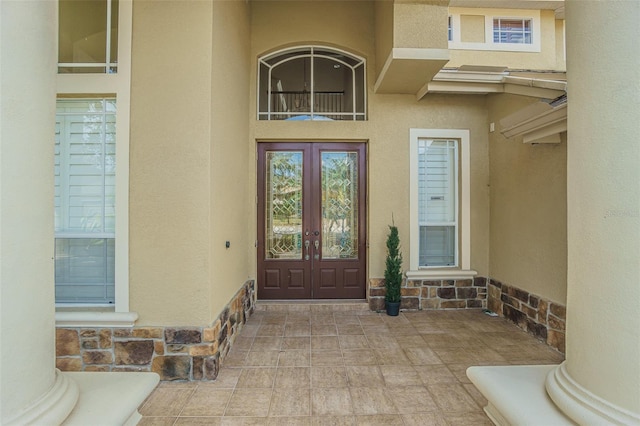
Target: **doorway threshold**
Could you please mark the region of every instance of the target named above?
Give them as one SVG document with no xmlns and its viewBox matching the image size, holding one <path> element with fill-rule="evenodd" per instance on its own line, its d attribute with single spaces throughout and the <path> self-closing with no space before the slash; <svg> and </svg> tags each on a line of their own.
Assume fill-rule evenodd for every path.
<svg viewBox="0 0 640 426">
<path fill-rule="evenodd" d="M 320 312 L 370 311 L 367 299 L 316 299 L 312 300 L 302 299 L 300 300 L 294 299 L 292 300 L 257 300 L 255 307 L 256 311 L 305 312 L 303 311 Z"/>
</svg>

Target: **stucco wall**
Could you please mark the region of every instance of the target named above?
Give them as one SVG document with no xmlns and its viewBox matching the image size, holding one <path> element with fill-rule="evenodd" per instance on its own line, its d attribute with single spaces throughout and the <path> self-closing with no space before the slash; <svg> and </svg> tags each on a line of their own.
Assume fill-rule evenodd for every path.
<svg viewBox="0 0 640 426">
<path fill-rule="evenodd" d="M 496 123 L 496 132 L 490 133 L 489 142 L 491 198 L 490 274 L 492 278 L 562 304 L 566 304 L 567 239 L 566 175 L 567 147 L 565 136 L 560 144 L 523 144 L 521 137 L 506 139 L 500 133 L 498 120 L 536 100 L 512 95 L 492 95 L 488 97 L 489 120 Z"/>
<path fill-rule="evenodd" d="M 249 52 L 250 43 L 249 8 L 244 1 L 225 2 L 215 1 L 213 5 L 213 56 L 211 95 L 211 120 L 212 124 L 211 153 L 211 263 L 210 285 L 211 289 L 211 314 L 215 317 L 224 306 L 229 302 L 240 287 L 252 274 L 255 267 L 254 243 L 255 235 L 251 206 L 255 205 L 255 183 L 250 172 L 254 165 L 248 161 L 254 148 L 249 137 L 248 121 L 249 101 L 249 79 L 252 74 Z M 225 242 L 230 242 L 230 247 L 226 249 Z"/>
<path fill-rule="evenodd" d="M 371 62 L 368 66 L 372 67 L 375 65 L 376 76 L 381 71 L 390 52 L 393 46 L 393 2 L 389 1 L 376 1 L 375 4 L 374 14 L 375 18 L 375 53 L 376 57 L 375 64 Z"/>
<path fill-rule="evenodd" d="M 249 158 L 253 147 L 248 139 L 249 63 L 249 7 L 246 2 L 170 1 L 149 1 L 134 4 L 131 129 L 130 206 L 130 280 L 131 310 L 141 315 L 137 325 L 204 325 L 212 321 L 251 275 L 254 268 L 254 255 L 251 210 L 254 185 Z"/>
<path fill-rule="evenodd" d="M 211 127 L 212 2 L 146 1 L 134 3 L 133 18 L 130 165 L 130 308 L 141 316 L 138 324 L 173 325 L 204 324 L 211 318 L 210 301 L 210 261 Z"/>
<path fill-rule="evenodd" d="M 447 28 L 448 6 L 441 4 L 432 4 L 416 2 L 396 2 L 394 5 L 394 25 L 393 32 L 394 36 L 393 47 L 410 48 L 424 48 L 447 49 Z"/>
<path fill-rule="evenodd" d="M 350 122 L 310 122 L 256 121 L 254 111 L 251 121 L 251 138 L 255 140 L 305 140 L 368 141 L 368 222 L 369 242 L 368 257 L 369 277 L 382 277 L 384 268 L 385 240 L 392 213 L 399 228 L 407 269 L 409 256 L 409 128 L 438 128 L 471 129 L 471 163 L 472 267 L 481 274 L 488 275 L 488 228 L 489 220 L 487 119 L 484 98 L 471 96 L 429 96 L 418 102 L 413 95 L 377 95 L 372 92 L 375 75 L 374 21 L 360 18 L 357 25 L 352 25 L 350 19 L 355 16 L 372 16 L 373 5 L 367 2 L 321 2 L 322 6 L 310 5 L 311 10 L 292 7 L 289 2 L 267 5 L 256 1 L 252 6 L 252 59 L 287 44 L 312 40 L 316 43 L 334 45 L 364 56 L 368 62 L 368 121 Z M 255 61 L 252 67 L 251 108 L 255 110 Z M 317 21 L 331 24 L 317 29 Z"/>
</svg>

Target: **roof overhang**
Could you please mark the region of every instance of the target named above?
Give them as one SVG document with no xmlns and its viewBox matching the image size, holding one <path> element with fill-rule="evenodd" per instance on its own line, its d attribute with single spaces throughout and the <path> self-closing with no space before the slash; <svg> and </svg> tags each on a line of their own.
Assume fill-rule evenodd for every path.
<svg viewBox="0 0 640 426">
<path fill-rule="evenodd" d="M 416 96 L 418 100 L 431 93 L 462 94 L 475 94 L 484 95 L 494 93 L 506 93 L 524 96 L 535 97 L 543 99 L 554 99 L 566 94 L 566 81 L 513 76 L 503 67 L 494 67 L 464 66 L 456 69 L 441 70 L 427 83 L 419 89 Z"/>
<path fill-rule="evenodd" d="M 500 120 L 501 132 L 505 137 L 509 138 L 522 135 L 523 143 L 557 143 L 561 142 L 560 133 L 567 131 L 567 103 L 565 98 L 560 102 L 550 102 L 540 101 L 522 109 Z"/>
<path fill-rule="evenodd" d="M 397 94 L 416 94 L 424 85 L 426 81 L 430 81 L 446 64 L 450 58 L 448 49 L 414 48 L 393 48 L 390 53 L 379 75 L 374 87 L 375 93 L 386 94 L 392 93 Z"/>
</svg>

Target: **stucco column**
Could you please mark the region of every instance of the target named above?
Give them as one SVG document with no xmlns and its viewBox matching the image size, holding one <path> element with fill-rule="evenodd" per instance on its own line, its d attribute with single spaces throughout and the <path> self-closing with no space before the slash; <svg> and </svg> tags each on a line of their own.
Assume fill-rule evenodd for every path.
<svg viewBox="0 0 640 426">
<path fill-rule="evenodd" d="M 547 376 L 547 391 L 558 407 L 579 424 L 640 424 L 640 124 L 640 1 L 612 1 L 565 0 L 569 107 L 568 112 L 568 276 L 566 361 Z"/>
<path fill-rule="evenodd" d="M 53 226 L 53 141 L 55 121 L 55 93 L 57 22 L 57 1 L 22 1 L 2 0 L 0 4 L 0 289 L 0 332 L 2 339 L 0 363 L 1 424 L 59 424 L 70 412 L 77 400 L 77 386 L 55 369 L 54 339 Z"/>
</svg>

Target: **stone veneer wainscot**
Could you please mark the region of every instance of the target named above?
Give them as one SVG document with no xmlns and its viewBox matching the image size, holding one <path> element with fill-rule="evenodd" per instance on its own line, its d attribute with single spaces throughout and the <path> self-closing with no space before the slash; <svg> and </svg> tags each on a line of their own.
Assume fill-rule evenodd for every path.
<svg viewBox="0 0 640 426">
<path fill-rule="evenodd" d="M 511 285 L 504 284 L 496 280 L 483 277 L 475 277 L 471 279 L 421 280 L 405 280 L 401 289 L 401 309 L 405 311 L 430 309 L 434 310 L 484 308 L 494 312 L 561 352 L 565 354 L 565 329 L 566 309 L 564 305 L 548 300 Z M 368 300 L 370 310 L 382 312 L 385 308 L 385 288 L 383 279 L 369 279 Z"/>
<path fill-rule="evenodd" d="M 515 324 L 522 329 L 534 335 L 559 351 L 565 354 L 565 332 L 566 310 L 565 306 L 513 286 L 501 282 L 494 279 L 490 279 L 487 286 L 488 292 L 488 309 L 497 313 Z"/>
<path fill-rule="evenodd" d="M 472 279 L 417 280 L 409 280 L 405 279 L 401 288 L 401 310 L 449 309 L 487 308 L 487 286 L 485 277 L 476 277 Z M 370 309 L 376 311 L 383 311 L 385 307 L 385 294 L 384 279 L 371 279 L 369 283 L 368 298 Z"/>
<path fill-rule="evenodd" d="M 153 371 L 160 375 L 161 380 L 215 380 L 221 363 L 228 352 L 237 334 L 255 309 L 255 281 L 247 281 L 214 322 L 206 326 L 183 327 L 77 328 L 62 327 L 56 329 L 56 367 L 63 371 Z"/>
</svg>

